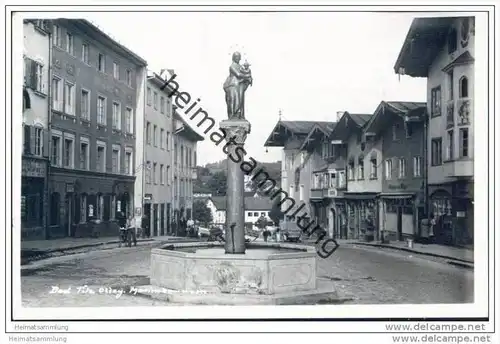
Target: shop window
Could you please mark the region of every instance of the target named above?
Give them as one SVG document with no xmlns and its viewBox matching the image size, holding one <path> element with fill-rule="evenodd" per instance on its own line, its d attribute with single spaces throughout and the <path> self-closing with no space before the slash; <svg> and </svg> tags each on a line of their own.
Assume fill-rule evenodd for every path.
<svg viewBox="0 0 500 344">
<path fill-rule="evenodd" d="M 85 195 L 81 195 L 80 198 L 80 223 L 83 223 L 87 221 L 87 196 Z"/>
<path fill-rule="evenodd" d="M 24 224 L 33 225 L 42 225 L 42 218 L 41 199 L 40 194 L 30 194 L 22 196 L 21 205 L 21 219 Z"/>
</svg>

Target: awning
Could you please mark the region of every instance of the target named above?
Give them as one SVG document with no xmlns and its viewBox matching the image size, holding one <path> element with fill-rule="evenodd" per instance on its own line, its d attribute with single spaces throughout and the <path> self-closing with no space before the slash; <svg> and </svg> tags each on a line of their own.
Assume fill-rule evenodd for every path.
<svg viewBox="0 0 500 344">
<path fill-rule="evenodd" d="M 407 199 L 412 198 L 416 196 L 416 193 L 383 193 L 379 196 L 382 198 L 387 199 Z"/>
<path fill-rule="evenodd" d="M 344 199 L 349 200 L 372 200 L 376 198 L 379 194 L 380 193 L 349 193 L 345 192 L 344 195 Z"/>
</svg>

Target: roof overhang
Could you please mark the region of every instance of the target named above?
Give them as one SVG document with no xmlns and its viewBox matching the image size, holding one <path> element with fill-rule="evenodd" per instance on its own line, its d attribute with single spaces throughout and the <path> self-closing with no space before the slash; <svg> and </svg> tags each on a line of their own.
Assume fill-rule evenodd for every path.
<svg viewBox="0 0 500 344">
<path fill-rule="evenodd" d="M 284 147 L 287 140 L 293 132 L 290 129 L 280 121 L 278 121 L 271 133 L 265 142 L 264 147 Z"/>
<path fill-rule="evenodd" d="M 351 117 L 347 110 L 338 121 L 335 127 L 330 135 L 330 139 L 333 141 L 339 141 L 346 142 L 351 134 L 353 129 L 359 130 L 359 127 Z"/>
<path fill-rule="evenodd" d="M 316 125 L 315 125 L 308 134 L 304 140 L 300 148 L 302 150 L 308 149 L 309 148 L 313 145 L 317 144 L 319 140 L 328 139 L 329 135 L 330 134 L 321 127 L 322 126 Z"/>
<path fill-rule="evenodd" d="M 193 142 L 202 141 L 204 140 L 204 137 L 199 134 L 190 127 L 189 125 L 182 117 L 177 111 L 174 111 L 175 118 L 182 122 L 182 126 L 175 131 L 175 135 L 180 135 L 189 140 Z"/>
<path fill-rule="evenodd" d="M 394 69 L 396 74 L 408 75 L 414 77 L 427 77 L 428 73 L 429 67 L 433 62 L 440 50 L 444 45 L 452 23 L 456 17 L 441 17 L 437 18 L 417 18 L 413 20 L 395 64 Z"/>
</svg>

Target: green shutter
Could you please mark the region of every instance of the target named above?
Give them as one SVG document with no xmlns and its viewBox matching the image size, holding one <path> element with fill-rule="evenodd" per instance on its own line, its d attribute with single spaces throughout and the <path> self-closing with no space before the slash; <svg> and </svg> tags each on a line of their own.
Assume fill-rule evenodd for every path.
<svg viewBox="0 0 500 344">
<path fill-rule="evenodd" d="M 26 57 L 24 59 L 24 65 L 25 63 L 24 70 L 24 84 L 29 87 L 31 78 L 32 68 L 31 70 L 32 60 Z"/>
<path fill-rule="evenodd" d="M 31 141 L 31 127 L 28 125 L 24 125 L 23 142 L 23 154 L 28 154 L 30 153 Z"/>
</svg>

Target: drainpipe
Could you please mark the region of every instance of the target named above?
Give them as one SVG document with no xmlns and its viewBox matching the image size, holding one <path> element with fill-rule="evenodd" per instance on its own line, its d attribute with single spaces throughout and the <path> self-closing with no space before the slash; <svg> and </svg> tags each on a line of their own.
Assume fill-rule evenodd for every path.
<svg viewBox="0 0 500 344">
<path fill-rule="evenodd" d="M 46 240 L 50 239 L 50 218 L 49 220 L 50 214 L 51 201 L 50 192 L 50 178 L 51 156 L 51 120 L 52 114 L 51 110 L 52 94 L 52 89 L 51 85 L 52 77 L 52 66 L 51 68 L 52 60 L 52 36 L 51 32 L 48 32 L 49 55 L 48 68 L 48 83 L 47 87 L 48 91 L 48 104 L 47 108 L 48 112 L 47 133 L 48 137 L 47 142 L 48 158 L 46 172 L 46 177 L 45 190 L 47 199 L 46 200 L 47 203 L 45 209 L 45 219 L 44 223 L 45 231 L 45 238 Z"/>
<path fill-rule="evenodd" d="M 427 135 L 428 129 L 428 115 L 426 110 L 426 112 L 424 121 L 423 140 L 423 145 L 424 165 L 425 167 L 423 168 L 424 176 L 424 193 L 425 211 L 426 217 L 430 222 L 430 211 L 428 195 L 429 190 L 428 187 L 428 142 L 427 138 L 428 134 Z"/>
</svg>

